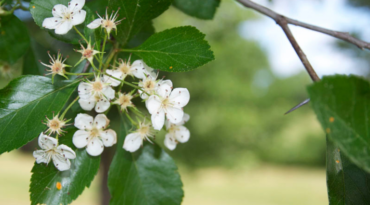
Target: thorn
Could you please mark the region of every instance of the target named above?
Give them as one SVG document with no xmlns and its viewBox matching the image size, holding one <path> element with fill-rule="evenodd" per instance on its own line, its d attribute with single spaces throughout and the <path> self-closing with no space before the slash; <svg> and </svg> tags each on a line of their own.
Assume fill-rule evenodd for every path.
<svg viewBox="0 0 370 205">
<path fill-rule="evenodd" d="M 310 100 L 311 99 L 307 99 L 305 100 L 294 107 L 292 108 L 283 115 L 285 115 L 291 112 L 292 112 L 297 109 L 308 103 Z"/>
</svg>

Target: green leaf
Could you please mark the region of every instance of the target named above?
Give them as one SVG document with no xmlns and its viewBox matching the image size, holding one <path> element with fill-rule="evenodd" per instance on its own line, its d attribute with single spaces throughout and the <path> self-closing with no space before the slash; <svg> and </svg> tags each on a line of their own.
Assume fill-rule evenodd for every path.
<svg viewBox="0 0 370 205">
<path fill-rule="evenodd" d="M 191 16 L 197 17 L 197 18 L 209 20 L 213 18 L 216 12 L 216 10 L 219 6 L 220 2 L 220 0 L 174 0 L 173 5 L 180 10 L 187 14 Z"/>
<path fill-rule="evenodd" d="M 133 49 L 125 49 L 141 57 L 147 65 L 155 69 L 159 69 L 163 71 L 174 72 L 189 71 L 201 66 L 214 59 L 213 53 L 210 49 L 209 44 L 204 39 L 205 35 L 203 34 L 194 27 L 190 26 L 184 26 L 163 31 L 153 35 L 141 45 Z"/>
<path fill-rule="evenodd" d="M 109 0 L 109 8 L 115 10 L 120 8 L 119 13 L 119 19 L 125 18 L 119 26 L 118 24 L 116 38 L 120 43 L 124 45 L 134 36 L 146 25 L 153 19 L 157 17 L 169 8 L 173 0 L 113 0 Z"/>
<path fill-rule="evenodd" d="M 27 29 L 23 22 L 13 15 L 8 16 L 1 16 L 0 21 L 0 60 L 5 61 L 11 64 L 13 64 L 26 53 L 30 44 L 30 40 L 29 38 Z"/>
<path fill-rule="evenodd" d="M 0 154 L 20 147 L 35 138 L 38 137 L 41 132 L 45 130 L 46 126 L 41 122 L 45 120 L 45 115 L 51 118 L 54 112 L 56 113 L 60 112 L 71 95 L 76 89 L 78 82 L 65 81 L 52 83 L 50 78 L 39 76 L 22 76 L 13 80 L 4 89 L 0 90 L 0 142 Z"/>
<path fill-rule="evenodd" d="M 351 204 L 355 205 L 364 204 L 370 204 L 370 186 L 369 188 L 370 175 L 349 161 L 349 160 L 332 141 L 327 138 L 327 151 L 326 155 L 327 161 L 327 184 L 329 203 L 337 205 L 346 205 Z"/>
<path fill-rule="evenodd" d="M 128 42 L 127 47 L 127 48 L 131 48 L 136 47 L 140 45 L 144 42 L 151 36 L 155 33 L 155 29 L 153 25 L 153 22 L 150 22 L 142 28 L 139 33 L 138 33 Z"/>
<path fill-rule="evenodd" d="M 121 127 L 121 132 L 118 139 L 117 150 L 110 167 L 108 178 L 108 186 L 112 197 L 110 203 L 112 205 L 130 204 L 141 205 L 159 205 L 163 204 L 170 205 L 180 205 L 183 197 L 182 183 L 175 164 L 169 155 L 157 145 L 153 145 L 149 143 L 145 143 L 144 147 L 134 153 L 127 152 L 122 148 L 125 136 L 128 134 L 128 121 L 126 118 L 122 118 L 123 124 Z"/>
<path fill-rule="evenodd" d="M 33 39 L 31 39 L 31 46 L 30 48 L 25 55 L 23 65 L 23 75 L 42 75 L 46 74 L 46 70 L 45 72 L 46 67 L 42 65 L 39 61 L 39 60 L 45 63 L 48 63 L 50 59 L 48 55 L 47 54 L 47 49 L 45 48 Z"/>
<path fill-rule="evenodd" d="M 30 4 L 30 11 L 34 19 L 36 24 L 42 28 L 42 24 L 45 18 L 53 17 L 52 12 L 53 7 L 58 4 L 62 4 L 68 7 L 69 0 L 52 0 L 48 1 L 42 0 L 32 0 Z M 79 40 L 81 40 L 81 36 L 77 32 L 72 29 L 66 34 L 62 35 L 55 34 L 54 30 L 47 29 L 50 35 L 55 38 L 61 41 L 68 43 L 75 44 L 79 44 Z M 86 11 L 86 17 L 84 23 L 76 26 L 83 35 L 88 39 L 94 32 L 94 30 L 89 29 L 85 26 L 94 20 L 94 16 L 90 9 L 85 5 L 82 9 Z"/>
<path fill-rule="evenodd" d="M 309 87 L 308 90 L 311 100 L 313 108 L 323 128 L 327 132 L 328 136 L 351 161 L 358 166 L 370 173 L 370 130 L 369 126 L 370 112 L 370 85 L 368 81 L 354 76 L 338 76 L 325 77 L 320 81 Z"/>
<path fill-rule="evenodd" d="M 72 128 L 72 129 L 65 130 L 69 132 L 64 136 L 60 137 L 59 144 L 64 144 L 75 150 L 76 154 L 76 158 L 71 160 L 71 169 L 63 172 L 56 169 L 52 161 L 47 165 L 43 163 L 39 164 L 35 163 L 32 172 L 30 191 L 31 205 L 44 204 L 50 205 L 57 204 L 68 205 L 80 195 L 87 186 L 88 188 L 98 171 L 100 163 L 100 157 L 93 157 L 88 154 L 85 149 L 76 149 L 72 144 L 72 138 L 76 129 Z M 61 183 L 62 187 L 59 191 L 56 186 L 57 182 Z"/>
</svg>

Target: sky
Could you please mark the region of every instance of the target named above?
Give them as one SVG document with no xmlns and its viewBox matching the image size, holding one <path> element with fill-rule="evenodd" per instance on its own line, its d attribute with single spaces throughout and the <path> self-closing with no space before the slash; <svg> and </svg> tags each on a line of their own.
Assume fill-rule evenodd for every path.
<svg viewBox="0 0 370 205">
<path fill-rule="evenodd" d="M 254 1 L 286 16 L 304 22 L 339 31 L 361 31 L 361 40 L 370 41 L 370 15 L 368 10 L 355 9 L 347 4 L 345 0 L 275 0 L 271 3 L 266 0 L 254 0 Z M 338 74 L 352 74 L 363 75 L 368 73 L 367 63 L 352 57 L 345 52 L 336 49 L 335 44 L 336 38 L 291 25 L 290 27 L 296 39 L 319 76 Z M 239 32 L 242 37 L 246 39 L 257 40 L 267 53 L 273 73 L 277 76 L 283 78 L 289 77 L 302 71 L 304 68 L 302 64 L 281 28 L 271 19 L 261 15 L 262 17 L 255 20 L 249 20 L 242 23 L 239 28 Z"/>
</svg>

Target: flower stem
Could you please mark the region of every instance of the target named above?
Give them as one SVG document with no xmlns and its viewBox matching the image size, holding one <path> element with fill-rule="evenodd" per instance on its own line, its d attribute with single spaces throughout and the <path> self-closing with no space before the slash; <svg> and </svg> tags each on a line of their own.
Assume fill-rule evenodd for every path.
<svg viewBox="0 0 370 205">
<path fill-rule="evenodd" d="M 91 64 L 95 71 L 99 72 L 100 75 L 100 70 L 96 68 L 94 64 L 92 62 Z"/>
<path fill-rule="evenodd" d="M 86 43 L 89 43 L 87 40 L 80 32 L 74 25 L 73 27 L 78 34 L 84 39 Z"/>
<path fill-rule="evenodd" d="M 79 95 L 77 98 L 76 96 L 76 99 L 70 103 L 70 104 L 64 111 L 60 117 L 60 119 L 63 119 L 68 110 L 72 107 L 72 105 L 79 99 Z"/>
<path fill-rule="evenodd" d="M 102 48 L 100 56 L 99 70 L 101 70 L 103 59 L 105 48 L 107 38 L 107 34 L 105 34 L 105 35 Z"/>
<path fill-rule="evenodd" d="M 70 75 L 78 75 L 76 76 L 85 75 L 92 75 L 95 73 L 75 73 L 65 72 L 65 74 Z"/>
<path fill-rule="evenodd" d="M 109 74 L 105 73 L 104 74 L 112 78 L 121 82 L 125 82 L 123 83 L 126 84 L 132 87 L 140 90 L 149 96 L 151 95 L 145 91 L 140 87 L 128 82 L 115 77 Z"/>
<path fill-rule="evenodd" d="M 133 124 L 137 126 L 137 123 L 133 120 L 132 119 L 126 111 L 125 113 L 127 117 L 131 122 Z"/>
</svg>

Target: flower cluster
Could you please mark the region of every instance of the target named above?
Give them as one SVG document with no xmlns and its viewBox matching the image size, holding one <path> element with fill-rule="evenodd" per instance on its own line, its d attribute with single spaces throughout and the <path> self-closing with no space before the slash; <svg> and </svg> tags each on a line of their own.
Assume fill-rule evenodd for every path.
<svg viewBox="0 0 370 205">
<path fill-rule="evenodd" d="M 189 115 L 184 113 L 183 109 L 188 103 L 190 99 L 189 91 L 185 88 L 173 88 L 172 80 L 158 79 L 158 73 L 146 65 L 142 59 L 131 62 L 131 56 L 126 60 L 114 60 L 109 70 L 109 64 L 113 57 L 103 58 L 106 39 L 108 39 L 112 30 L 117 30 L 117 25 L 124 19 L 118 20 L 118 11 L 108 16 L 107 9 L 105 16 L 95 20 L 86 26 L 91 29 L 95 29 L 101 26 L 106 32 L 105 39 L 100 51 L 96 50 L 76 28 L 77 33 L 85 40 L 86 47 L 81 43 L 81 50 L 75 50 L 81 54 L 81 59 L 76 65 L 86 59 L 92 67 L 94 72 L 90 73 L 76 73 L 67 73 L 66 68 L 71 66 L 64 63 L 66 61 L 58 51 L 57 57 L 50 55 L 50 64 L 41 63 L 50 69 L 47 70 L 54 80 L 54 75 L 66 76 L 71 75 L 82 75 L 86 78 L 76 79 L 80 81 L 77 89 L 78 97 L 66 108 L 62 114 L 53 115 L 53 118 L 46 120 L 47 130 L 39 135 L 39 145 L 42 149 L 33 152 L 37 163 L 49 163 L 52 159 L 56 168 L 61 171 L 68 170 L 71 166 L 70 159 L 74 159 L 76 155 L 72 149 L 65 145 L 58 145 L 58 138 L 64 134 L 63 128 L 69 125 L 64 116 L 74 103 L 78 102 L 81 108 L 86 111 L 96 113 L 95 117 L 90 114 L 80 113 L 75 117 L 73 125 L 79 129 L 73 134 L 72 143 L 78 149 L 85 149 L 90 156 L 100 156 L 106 147 L 110 147 L 117 143 L 117 134 L 113 129 L 109 129 L 110 120 L 106 116 L 110 109 L 111 105 L 117 105 L 118 108 L 136 128 L 125 137 L 123 148 L 130 152 L 136 152 L 142 145 L 145 140 L 153 143 L 150 138 L 154 138 L 156 133 L 164 127 L 167 131 L 164 142 L 165 146 L 170 150 L 174 150 L 178 142 L 183 143 L 189 141 L 190 131 L 182 125 L 189 120 Z M 74 26 L 84 22 L 86 13 L 83 9 L 85 0 L 73 0 L 69 2 L 68 7 L 60 4 L 54 6 L 52 13 L 54 17 L 46 18 L 43 23 L 44 28 L 55 29 L 56 34 L 65 34 Z M 140 98 L 145 101 L 145 105 L 150 115 L 148 119 L 133 103 L 133 98 Z M 133 89 L 128 92 L 122 92 L 129 87 Z M 136 120 L 131 119 L 130 115 L 136 115 Z M 95 67 L 94 61 L 98 61 L 99 67 Z M 130 81 L 127 77 L 131 77 L 134 81 Z M 50 135 L 56 135 L 55 139 Z"/>
</svg>

